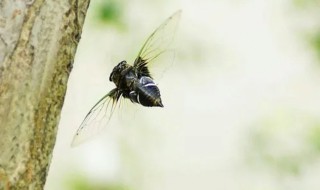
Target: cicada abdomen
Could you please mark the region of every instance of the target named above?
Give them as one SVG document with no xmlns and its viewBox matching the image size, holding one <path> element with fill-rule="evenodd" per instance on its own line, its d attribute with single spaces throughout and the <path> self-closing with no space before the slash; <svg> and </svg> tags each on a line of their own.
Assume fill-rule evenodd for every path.
<svg viewBox="0 0 320 190">
<path fill-rule="evenodd" d="M 131 101 L 138 103 L 144 106 L 151 107 L 163 107 L 163 105 L 161 99 L 160 91 L 156 84 L 155 83 L 150 77 L 144 76 L 142 77 L 134 83 L 134 90 L 129 93 L 129 97 Z"/>
</svg>

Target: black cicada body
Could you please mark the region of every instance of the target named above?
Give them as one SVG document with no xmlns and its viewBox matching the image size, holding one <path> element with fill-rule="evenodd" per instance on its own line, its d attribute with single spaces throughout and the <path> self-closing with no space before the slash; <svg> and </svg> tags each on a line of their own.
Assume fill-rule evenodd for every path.
<svg viewBox="0 0 320 190">
<path fill-rule="evenodd" d="M 160 91 L 149 71 L 149 67 L 155 59 L 165 52 L 173 40 L 174 34 L 181 15 L 181 11 L 178 11 L 170 17 L 151 34 L 146 41 L 139 52 L 132 66 L 125 61 L 120 62 L 117 66 L 115 66 L 108 79 L 116 85 L 116 87 L 98 101 L 89 112 L 81 124 L 72 142 L 72 146 L 79 144 L 89 138 L 100 132 L 102 128 L 107 125 L 113 113 L 117 103 L 121 97 L 131 100 L 131 102 L 137 103 L 149 107 L 163 107 Z"/>
<path fill-rule="evenodd" d="M 163 107 L 161 100 L 160 93 L 159 89 L 149 74 L 148 69 L 145 65 L 139 67 L 139 62 L 135 62 L 134 66 L 127 64 L 126 61 L 122 61 L 115 67 L 110 75 L 109 80 L 114 82 L 119 92 L 124 98 L 128 98 L 133 102 L 141 104 L 141 105 L 151 107 L 156 106 Z"/>
</svg>

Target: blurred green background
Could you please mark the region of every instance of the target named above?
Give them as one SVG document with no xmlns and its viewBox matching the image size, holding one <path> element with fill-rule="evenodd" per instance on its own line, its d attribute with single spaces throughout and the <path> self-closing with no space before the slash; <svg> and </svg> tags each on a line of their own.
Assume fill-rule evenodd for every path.
<svg viewBox="0 0 320 190">
<path fill-rule="evenodd" d="M 320 186 L 320 46 L 320 0 L 223 0 L 169 0 L 162 1 L 132 0 L 92 0 L 88 12 L 80 43 L 77 52 L 74 67 L 69 80 L 68 89 L 62 113 L 57 140 L 46 186 L 47 190 L 190 190 L 197 189 L 242 190 L 318 190 Z M 176 54 L 173 64 L 165 73 L 162 78 L 157 79 L 165 108 L 148 108 L 126 102 L 116 111 L 110 124 L 102 134 L 93 140 L 74 148 L 70 147 L 71 140 L 82 120 L 97 100 L 115 86 L 107 80 L 113 67 L 125 58 L 131 64 L 148 35 L 168 17 L 178 9 L 183 11 L 176 37 Z"/>
</svg>

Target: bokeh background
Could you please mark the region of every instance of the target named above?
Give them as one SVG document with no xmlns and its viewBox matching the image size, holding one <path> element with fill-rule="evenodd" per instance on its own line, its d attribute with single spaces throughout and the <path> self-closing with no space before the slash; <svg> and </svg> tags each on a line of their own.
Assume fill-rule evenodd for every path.
<svg viewBox="0 0 320 190">
<path fill-rule="evenodd" d="M 92 0 L 88 12 L 83 32 L 68 85 L 68 89 L 61 117 L 57 140 L 46 186 L 47 190 L 191 190 L 197 189 L 242 190 L 318 190 L 320 186 L 320 7 L 319 0 L 185 0 Z M 176 55 L 173 63 L 161 79 L 156 80 L 161 90 L 164 108 L 148 108 L 123 101 L 120 107 L 115 113 L 109 126 L 96 138 L 75 148 L 70 147 L 71 140 L 82 120 L 95 102 L 115 86 L 107 80 L 113 67 L 125 58 L 131 64 L 147 36 L 168 17 L 178 9 L 183 11 L 176 37 Z"/>
</svg>

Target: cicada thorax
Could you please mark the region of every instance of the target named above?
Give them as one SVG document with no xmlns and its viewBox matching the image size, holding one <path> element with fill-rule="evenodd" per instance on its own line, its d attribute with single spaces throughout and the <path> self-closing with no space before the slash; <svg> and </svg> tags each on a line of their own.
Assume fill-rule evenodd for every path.
<svg viewBox="0 0 320 190">
<path fill-rule="evenodd" d="M 124 60 L 116 66 L 110 76 L 110 80 L 116 84 L 118 90 L 123 97 L 129 99 L 133 102 L 138 103 L 144 106 L 153 107 L 157 106 L 159 107 L 163 107 L 161 100 L 160 90 L 159 89 L 153 80 L 150 75 L 147 66 L 143 71 L 145 72 L 138 71 L 133 67 L 127 64 Z"/>
<path fill-rule="evenodd" d="M 149 70 L 147 66 L 147 64 L 148 64 L 146 60 L 145 60 L 140 57 L 138 57 L 135 61 L 136 69 L 138 78 L 142 77 L 143 76 L 147 76 L 151 78 L 151 75 Z"/>
<path fill-rule="evenodd" d="M 161 99 L 160 91 L 156 84 L 155 83 L 150 77 L 146 76 L 142 76 L 141 78 L 136 80 L 133 84 L 133 90 L 129 92 L 129 97 L 131 101 L 138 103 L 144 106 L 151 107 L 163 107 L 163 105 Z"/>
</svg>

